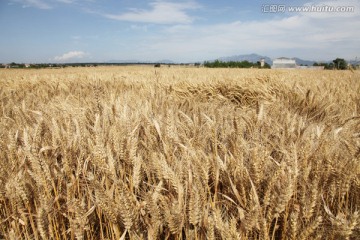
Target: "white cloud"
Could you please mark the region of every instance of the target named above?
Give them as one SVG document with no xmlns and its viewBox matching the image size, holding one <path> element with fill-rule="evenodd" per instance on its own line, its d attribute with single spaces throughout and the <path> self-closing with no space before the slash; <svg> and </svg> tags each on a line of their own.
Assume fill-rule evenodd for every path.
<svg viewBox="0 0 360 240">
<path fill-rule="evenodd" d="M 12 2 L 21 4 L 23 8 L 33 7 L 34 8 L 46 10 L 48 9 L 52 9 L 56 3 L 56 2 L 61 3 L 67 4 L 71 4 L 76 2 L 76 0 L 12 0 Z"/>
<path fill-rule="evenodd" d="M 156 1 L 149 4 L 152 8 L 150 10 L 138 9 L 132 9 L 126 13 L 115 15 L 117 14 L 104 14 L 103 16 L 111 19 L 123 21 L 138 22 L 147 23 L 164 24 L 191 23 L 193 20 L 193 18 L 187 14 L 186 10 L 196 9 L 200 6 L 193 2 L 178 3 L 172 2 Z"/>
<path fill-rule="evenodd" d="M 360 54 L 360 46 L 357 41 L 360 37 L 360 2 L 354 0 L 336 1 L 326 0 L 324 1 L 315 1 L 302 5 L 331 6 L 355 6 L 355 11 L 351 13 L 310 12 L 288 12 L 268 15 L 262 19 L 256 20 L 235 21 L 226 23 L 211 23 L 206 25 L 203 20 L 200 24 L 194 23 L 194 16 L 188 14 L 187 10 L 196 9 L 200 6 L 174 3 L 168 3 L 161 1 L 152 2 L 150 10 L 134 9 L 127 13 L 119 15 L 109 15 L 105 17 L 125 21 L 170 24 L 159 27 L 163 30 L 158 31 L 156 27 L 152 27 L 153 32 L 141 36 L 126 46 L 130 49 L 126 52 L 129 58 L 153 59 L 172 58 L 177 61 L 192 61 L 217 58 L 218 57 L 237 54 L 256 53 L 277 57 L 282 55 L 290 57 L 299 57 L 316 60 L 333 59 L 333 57 L 342 57 L 350 59 Z M 138 26 L 134 25 L 130 27 L 136 30 Z"/>
<path fill-rule="evenodd" d="M 23 8 L 32 7 L 40 9 L 50 9 L 53 7 L 46 2 L 47 1 L 39 0 L 15 0 L 13 1 L 22 4 L 22 6 Z"/>
<path fill-rule="evenodd" d="M 64 53 L 64 54 L 60 56 L 56 56 L 54 59 L 56 61 L 67 61 L 71 60 L 84 58 L 87 54 L 85 52 L 79 51 L 71 51 L 67 53 Z"/>
<path fill-rule="evenodd" d="M 175 25 L 163 28 L 163 32 L 150 40 L 148 46 L 143 46 L 142 53 L 147 55 L 147 57 L 157 54 L 164 58 L 168 58 L 172 56 L 176 57 L 181 60 L 211 59 L 222 56 L 255 52 L 261 54 L 267 54 L 271 56 L 276 57 L 283 55 L 290 57 L 295 56 L 317 60 L 330 59 L 336 57 L 353 58 L 360 53 L 360 47 L 357 40 L 360 39 L 360 31 L 358 31 L 360 24 L 360 18 L 356 13 L 349 16 L 342 14 L 329 14 L 320 18 L 314 14 L 292 13 L 285 13 L 287 14 L 274 16 L 273 19 L 250 21 L 236 21 L 228 23 L 208 25 Z M 350 6 L 350 3 L 355 1 L 347 1 Z M 193 59 L 188 59 L 190 55 Z"/>
</svg>

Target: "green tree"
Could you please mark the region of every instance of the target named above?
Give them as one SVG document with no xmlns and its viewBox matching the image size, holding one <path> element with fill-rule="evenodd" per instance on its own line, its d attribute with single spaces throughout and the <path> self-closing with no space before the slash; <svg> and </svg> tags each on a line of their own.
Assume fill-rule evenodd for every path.
<svg viewBox="0 0 360 240">
<path fill-rule="evenodd" d="M 272 67 L 267 63 L 265 61 L 264 67 L 262 68 L 270 69 Z"/>
<path fill-rule="evenodd" d="M 334 66 L 336 69 L 343 70 L 347 69 L 347 63 L 344 59 L 340 58 L 335 58 L 337 59 L 333 60 Z"/>
</svg>

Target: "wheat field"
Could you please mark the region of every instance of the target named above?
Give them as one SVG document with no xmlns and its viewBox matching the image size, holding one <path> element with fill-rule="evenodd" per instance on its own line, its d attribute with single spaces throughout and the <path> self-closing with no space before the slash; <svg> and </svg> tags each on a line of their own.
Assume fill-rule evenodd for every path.
<svg viewBox="0 0 360 240">
<path fill-rule="evenodd" d="M 127 67 L 99 67 L 41 70 L 0 69 L 0 239 L 266 239 L 360 239 L 360 71 L 338 71 L 227 69 Z"/>
</svg>

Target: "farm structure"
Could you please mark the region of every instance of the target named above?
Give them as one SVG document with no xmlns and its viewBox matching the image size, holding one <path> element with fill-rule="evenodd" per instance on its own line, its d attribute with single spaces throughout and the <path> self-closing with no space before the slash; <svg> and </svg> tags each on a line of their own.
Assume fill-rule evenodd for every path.
<svg viewBox="0 0 360 240">
<path fill-rule="evenodd" d="M 275 69 L 288 68 L 297 68 L 297 65 L 295 59 L 288 58 L 282 57 L 273 60 L 273 63 L 271 68 Z"/>
</svg>

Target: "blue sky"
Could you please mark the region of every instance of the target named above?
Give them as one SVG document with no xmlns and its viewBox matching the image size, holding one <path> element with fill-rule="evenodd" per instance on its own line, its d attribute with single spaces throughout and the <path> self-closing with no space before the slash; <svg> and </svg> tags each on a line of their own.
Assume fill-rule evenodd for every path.
<svg viewBox="0 0 360 240">
<path fill-rule="evenodd" d="M 187 62 L 209 60 L 220 57 L 244 54 L 256 53 L 274 58 L 282 56 L 316 60 L 330 60 L 340 57 L 350 60 L 360 57 L 360 0 L 346 0 L 342 1 L 332 0 L 315 1 L 287 0 L 212 1 L 198 0 L 175 1 L 159 0 L 18 0 L 0 0 L 0 62 L 25 62 L 29 63 L 40 62 L 100 62 L 112 60 L 131 60 L 154 61 L 168 59 L 178 62 Z M 324 10 L 315 10 L 311 12 L 291 12 L 290 8 L 295 6 L 327 6 L 331 7 L 346 6 L 354 7 L 352 12 L 332 12 Z M 275 4 L 280 4 L 286 8 L 282 10 L 276 9 Z"/>
</svg>

